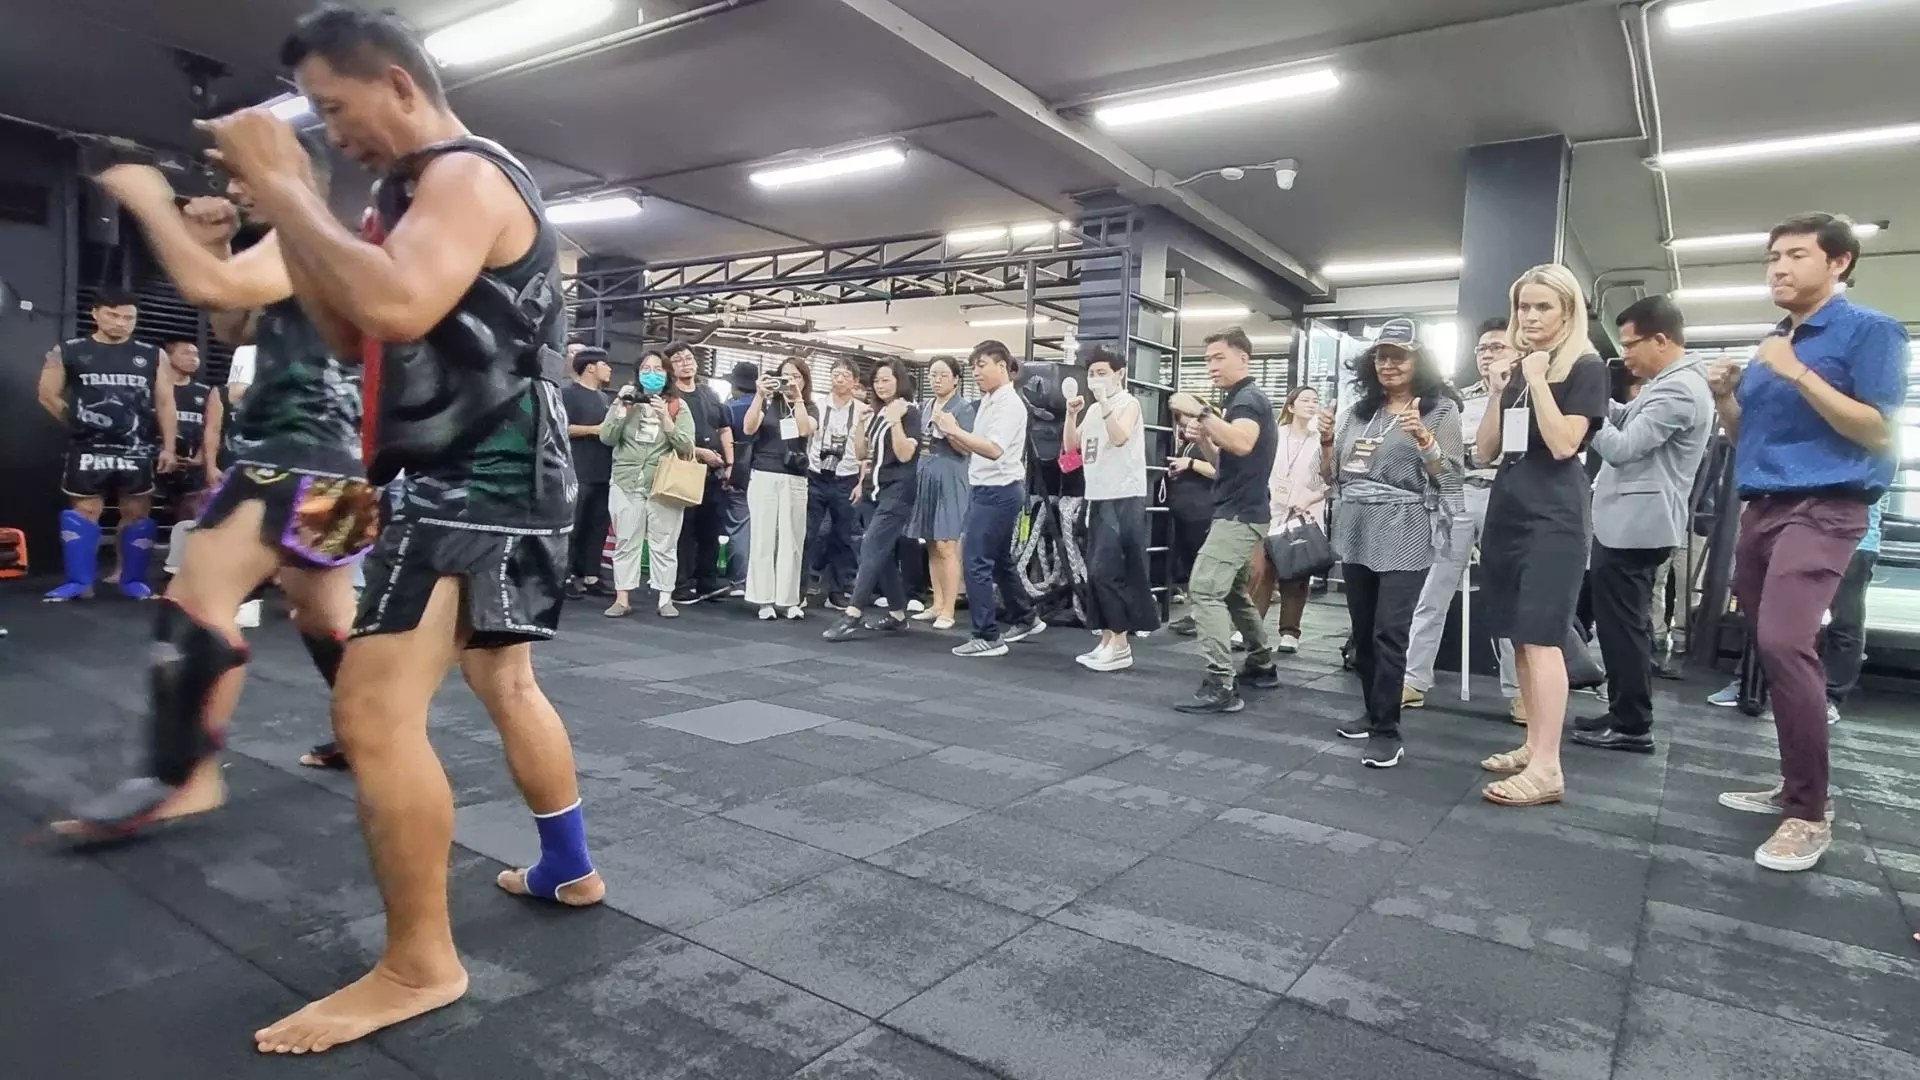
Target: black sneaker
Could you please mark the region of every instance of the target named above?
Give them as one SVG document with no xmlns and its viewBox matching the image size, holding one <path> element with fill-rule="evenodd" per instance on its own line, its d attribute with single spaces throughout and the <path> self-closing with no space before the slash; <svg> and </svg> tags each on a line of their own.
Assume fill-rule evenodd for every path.
<svg viewBox="0 0 1920 1080">
<path fill-rule="evenodd" d="M 699 600 L 699 594 L 693 587 L 688 586 L 675 589 L 671 597 L 676 604 L 696 604 Z"/>
<path fill-rule="evenodd" d="M 587 594 L 585 586 L 577 579 L 572 579 L 567 582 L 564 595 L 566 599 L 577 600 L 585 598 Z"/>
<path fill-rule="evenodd" d="M 1022 623 L 1014 625 L 1003 634 L 1003 640 L 1009 644 L 1016 643 L 1038 636 L 1048 628 L 1048 624 L 1035 616 Z"/>
<path fill-rule="evenodd" d="M 1192 637 L 1197 636 L 1197 625 L 1190 616 L 1183 616 L 1168 624 L 1168 631 L 1181 636 Z"/>
<path fill-rule="evenodd" d="M 825 640 L 833 642 L 843 642 L 861 637 L 866 628 L 858 617 L 844 615 L 822 634 Z"/>
<path fill-rule="evenodd" d="M 851 605 L 851 594 L 843 590 L 832 590 L 827 593 L 827 605 L 831 607 L 844 608 Z"/>
<path fill-rule="evenodd" d="M 1270 662 L 1264 665 L 1259 665 L 1250 661 L 1239 671 L 1238 682 L 1244 686 L 1264 690 L 1277 689 L 1282 685 L 1280 675 L 1276 665 Z"/>
<path fill-rule="evenodd" d="M 723 599 L 727 597 L 731 590 L 731 584 L 708 584 L 697 588 L 697 601 L 707 601 Z"/>
<path fill-rule="evenodd" d="M 888 613 L 871 617 L 864 625 L 865 629 L 879 633 L 896 633 L 906 629 L 909 621 L 905 618 L 897 618 Z"/>
<path fill-rule="evenodd" d="M 1244 709 L 1244 702 L 1231 682 L 1225 677 L 1209 674 L 1189 702 L 1174 706 L 1179 712 L 1194 714 L 1217 713 L 1235 713 Z"/>
<path fill-rule="evenodd" d="M 1380 734 L 1370 736 L 1361 758 L 1363 765 L 1370 768 L 1384 769 L 1395 767 L 1402 761 L 1404 754 L 1404 747 L 1398 735 Z"/>
<path fill-rule="evenodd" d="M 1370 721 L 1363 717 L 1344 723 L 1336 729 L 1336 734 L 1343 738 L 1351 740 L 1362 740 L 1371 738 L 1372 732 Z"/>
</svg>

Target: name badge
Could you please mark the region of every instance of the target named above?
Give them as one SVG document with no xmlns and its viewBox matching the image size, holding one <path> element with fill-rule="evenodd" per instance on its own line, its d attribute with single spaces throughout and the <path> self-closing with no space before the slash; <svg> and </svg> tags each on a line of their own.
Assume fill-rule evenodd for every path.
<svg viewBox="0 0 1920 1080">
<path fill-rule="evenodd" d="M 1504 409 L 1502 421 L 1502 436 L 1501 453 L 1506 454 L 1523 454 L 1528 448 L 1530 424 L 1530 408 L 1524 406 Z"/>
<path fill-rule="evenodd" d="M 779 424 L 779 435 L 782 440 L 791 440 L 799 437 L 797 418 L 788 417 L 781 420 Z"/>
<path fill-rule="evenodd" d="M 1348 458 L 1342 467 L 1342 471 L 1347 474 L 1365 475 L 1370 472 L 1372 458 L 1378 449 L 1382 439 L 1364 437 L 1356 439 Z"/>
</svg>

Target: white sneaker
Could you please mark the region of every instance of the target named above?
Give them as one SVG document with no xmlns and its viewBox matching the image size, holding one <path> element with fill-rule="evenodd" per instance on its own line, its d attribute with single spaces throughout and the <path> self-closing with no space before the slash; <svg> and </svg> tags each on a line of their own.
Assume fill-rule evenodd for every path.
<svg viewBox="0 0 1920 1080">
<path fill-rule="evenodd" d="M 880 609 L 885 610 L 890 607 L 890 601 L 885 597 L 876 597 L 873 602 L 874 606 Z"/>
<path fill-rule="evenodd" d="M 803 608 L 798 606 L 788 607 L 785 613 L 785 617 L 790 620 L 799 620 L 805 618 L 805 612 Z"/>
<path fill-rule="evenodd" d="M 922 613 L 925 609 L 924 605 L 916 599 L 910 599 L 907 603 L 906 611 L 910 614 Z"/>
<path fill-rule="evenodd" d="M 1115 672 L 1128 669 L 1133 665 L 1133 657 L 1131 649 L 1125 651 L 1117 652 L 1097 650 L 1085 657 L 1078 658 L 1082 665 L 1093 671 L 1100 672 Z"/>
<path fill-rule="evenodd" d="M 1108 652 L 1106 644 L 1102 642 L 1089 651 L 1075 657 L 1076 663 L 1086 667 L 1092 668 L 1095 662 L 1104 659 Z"/>
<path fill-rule="evenodd" d="M 1277 650 L 1282 653 L 1293 654 L 1298 652 L 1299 646 L 1299 639 L 1296 635 L 1282 634 L 1278 640 Z"/>
<path fill-rule="evenodd" d="M 932 622 L 932 629 L 939 631 L 951 630 L 955 625 L 955 621 L 949 618 L 939 617 Z"/>
<path fill-rule="evenodd" d="M 239 627 L 245 629 L 258 628 L 261 624 L 261 601 L 256 599 L 242 603 L 238 609 L 236 617 L 236 622 Z"/>
<path fill-rule="evenodd" d="M 775 608 L 771 605 L 760 606 L 757 616 L 760 621 L 770 621 L 777 618 L 777 613 Z"/>
</svg>

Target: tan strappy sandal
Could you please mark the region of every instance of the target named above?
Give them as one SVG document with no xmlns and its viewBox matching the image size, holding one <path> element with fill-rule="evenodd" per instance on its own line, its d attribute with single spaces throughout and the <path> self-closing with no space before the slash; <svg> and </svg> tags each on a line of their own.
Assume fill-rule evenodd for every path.
<svg viewBox="0 0 1920 1080">
<path fill-rule="evenodd" d="M 1551 788 L 1531 773 L 1522 773 L 1488 785 L 1483 790 L 1483 797 L 1490 802 L 1507 807 L 1531 807 L 1561 802 L 1565 794 L 1564 783 Z"/>
<path fill-rule="evenodd" d="M 1522 746 L 1517 750 L 1493 755 L 1483 760 L 1481 766 L 1483 770 L 1498 774 L 1517 774 L 1524 771 L 1531 763 L 1530 747 Z"/>
</svg>

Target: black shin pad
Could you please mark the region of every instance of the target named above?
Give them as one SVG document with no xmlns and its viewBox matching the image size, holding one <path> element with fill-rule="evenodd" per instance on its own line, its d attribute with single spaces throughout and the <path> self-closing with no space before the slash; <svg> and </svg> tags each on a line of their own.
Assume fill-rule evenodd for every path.
<svg viewBox="0 0 1920 1080">
<path fill-rule="evenodd" d="M 204 711 L 213 688 L 222 676 L 247 662 L 247 649 L 197 620 L 174 603 L 162 601 L 155 625 L 153 660 L 150 667 L 150 707 L 144 726 L 144 755 L 140 775 L 76 809 L 77 820 L 108 833 L 128 833 L 149 823 L 176 791 L 190 779 L 195 768 L 219 749 L 219 740 L 206 727 Z"/>
<path fill-rule="evenodd" d="M 344 640 L 331 636 L 312 635 L 303 632 L 300 637 L 318 671 L 330 688 L 334 686 L 338 670 L 344 654 Z M 336 741 L 329 740 L 311 748 L 301 760 L 302 764 L 314 768 L 343 770 L 348 768 L 347 758 Z"/>
</svg>

